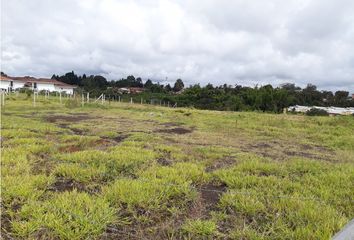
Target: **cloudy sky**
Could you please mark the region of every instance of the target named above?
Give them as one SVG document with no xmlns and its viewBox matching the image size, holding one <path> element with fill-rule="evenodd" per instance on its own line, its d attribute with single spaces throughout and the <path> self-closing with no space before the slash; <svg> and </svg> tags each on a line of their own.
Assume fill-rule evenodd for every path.
<svg viewBox="0 0 354 240">
<path fill-rule="evenodd" d="M 348 0 L 186 0 L 10 0 L 1 0 L 1 45 L 2 49 L 1 66 L 2 70 L 9 75 L 31 75 L 39 77 L 50 77 L 53 73 L 60 74 L 73 70 L 78 73 L 101 74 L 110 79 L 117 79 L 131 74 L 147 79 L 172 81 L 181 77 L 187 84 L 199 83 L 257 85 L 270 83 L 276 85 L 286 82 L 292 82 L 304 87 L 307 83 L 314 83 L 321 89 L 346 89 L 354 93 L 354 0 Z"/>
</svg>

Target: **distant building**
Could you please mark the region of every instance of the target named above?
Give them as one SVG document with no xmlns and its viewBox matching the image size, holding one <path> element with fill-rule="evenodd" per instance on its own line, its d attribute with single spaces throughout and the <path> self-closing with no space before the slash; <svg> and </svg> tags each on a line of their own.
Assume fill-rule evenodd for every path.
<svg viewBox="0 0 354 240">
<path fill-rule="evenodd" d="M 30 89 L 34 91 L 43 91 L 41 90 L 52 92 L 63 92 L 67 94 L 73 94 L 73 92 L 76 87 L 76 86 L 71 85 L 58 81 L 54 79 L 40 78 L 36 78 L 28 76 L 22 77 L 12 77 L 4 75 L 1 75 L 0 80 L 0 86 L 1 90 L 9 92 L 18 89 L 22 88 L 26 88 Z"/>
<path fill-rule="evenodd" d="M 350 115 L 354 114 L 354 108 L 349 107 L 349 108 L 331 107 L 327 107 L 309 106 L 302 106 L 297 105 L 293 106 L 290 106 L 288 109 L 289 112 L 296 112 L 305 113 L 311 109 L 313 108 L 318 109 L 325 110 L 330 115 Z"/>
<path fill-rule="evenodd" d="M 136 94 L 144 92 L 145 89 L 144 88 L 136 87 L 129 87 L 129 90 L 131 94 Z"/>
<path fill-rule="evenodd" d="M 124 93 L 129 94 L 136 94 L 144 92 L 145 90 L 144 88 L 134 87 L 129 87 L 125 88 L 119 88 L 118 91 L 119 93 L 124 94 Z"/>
</svg>

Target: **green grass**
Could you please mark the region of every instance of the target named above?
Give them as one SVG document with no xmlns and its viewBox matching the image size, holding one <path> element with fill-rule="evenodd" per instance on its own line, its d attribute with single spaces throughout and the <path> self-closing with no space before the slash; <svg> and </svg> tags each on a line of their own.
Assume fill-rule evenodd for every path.
<svg viewBox="0 0 354 240">
<path fill-rule="evenodd" d="M 281 115 L 247 112 L 223 112 L 165 108 L 156 106 L 113 102 L 104 106 L 100 104 L 85 104 L 82 108 L 80 100 L 63 100 L 62 105 L 56 97 L 46 100 L 41 95 L 35 108 L 29 98 L 21 95 L 8 97 L 1 113 L 1 179 L 2 235 L 17 239 L 229 239 L 329 239 L 354 217 L 354 118 L 350 116 L 344 117 L 312 117 L 300 115 Z"/>
</svg>

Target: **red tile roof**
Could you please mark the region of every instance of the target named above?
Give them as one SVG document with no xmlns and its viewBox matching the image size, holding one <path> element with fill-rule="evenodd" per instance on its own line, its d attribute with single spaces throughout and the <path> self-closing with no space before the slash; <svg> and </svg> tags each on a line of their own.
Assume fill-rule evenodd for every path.
<svg viewBox="0 0 354 240">
<path fill-rule="evenodd" d="M 0 78 L 0 80 L 12 80 L 12 78 L 7 77 L 9 76 L 1 75 Z"/>
</svg>

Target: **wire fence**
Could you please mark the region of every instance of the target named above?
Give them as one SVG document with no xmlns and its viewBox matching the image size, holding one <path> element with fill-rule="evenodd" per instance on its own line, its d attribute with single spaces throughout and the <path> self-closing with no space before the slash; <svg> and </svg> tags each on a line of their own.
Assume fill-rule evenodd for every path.
<svg viewBox="0 0 354 240">
<path fill-rule="evenodd" d="M 62 104 L 66 103 L 68 101 L 75 101 L 80 102 L 81 106 L 84 106 L 91 103 L 99 103 L 103 105 L 114 103 L 126 103 L 144 105 L 149 105 L 165 107 L 172 108 L 177 108 L 178 106 L 177 102 L 174 102 L 163 98 L 153 97 L 141 97 L 137 95 L 129 95 L 121 94 L 109 95 L 103 94 L 91 96 L 89 92 L 86 92 L 69 94 L 65 92 L 58 92 L 52 93 L 48 91 L 35 91 L 30 94 L 28 99 L 32 101 L 34 108 L 41 100 L 52 101 L 56 101 Z M 12 96 L 19 97 L 19 91 L 13 92 L 0 91 L 0 105 L 5 107 L 6 97 L 9 97 L 10 100 Z"/>
</svg>

